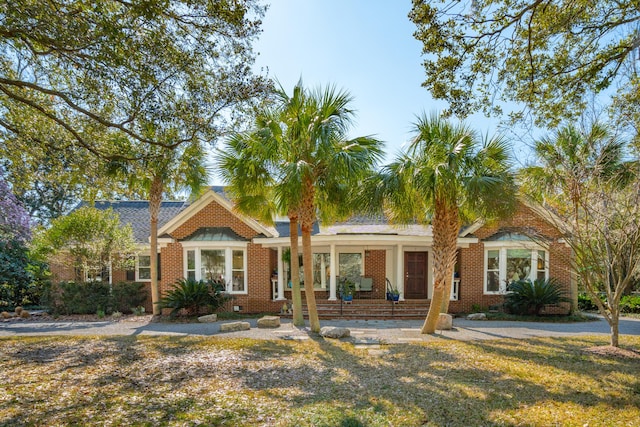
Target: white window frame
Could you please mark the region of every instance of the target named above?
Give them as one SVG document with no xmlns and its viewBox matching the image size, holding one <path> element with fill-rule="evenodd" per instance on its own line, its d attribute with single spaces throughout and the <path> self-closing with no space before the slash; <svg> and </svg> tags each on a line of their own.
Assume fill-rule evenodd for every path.
<svg viewBox="0 0 640 427">
<path fill-rule="evenodd" d="M 248 294 L 248 263 L 247 256 L 248 252 L 247 248 L 248 246 L 246 242 L 224 242 L 224 244 L 210 244 L 206 242 L 197 241 L 199 242 L 182 242 L 183 250 L 183 267 L 184 277 L 187 277 L 187 251 L 195 251 L 195 280 L 201 280 L 201 250 L 225 250 L 225 272 L 224 279 L 226 292 L 230 294 L 235 294 L 239 295 Z M 244 287 L 244 291 L 233 291 L 233 251 L 243 251 Z"/>
<path fill-rule="evenodd" d="M 537 269 L 538 251 L 545 251 L 545 280 L 549 280 L 549 252 L 547 248 L 533 243 L 496 241 L 497 242 L 484 242 L 483 287 L 483 293 L 486 295 L 501 295 L 507 293 L 507 249 L 525 249 L 531 251 L 531 267 L 528 278 L 533 281 L 537 280 L 537 275 L 540 270 Z M 499 291 L 488 291 L 487 286 L 488 252 L 491 250 L 499 250 Z"/>
<path fill-rule="evenodd" d="M 140 266 L 139 260 L 140 256 L 144 256 L 149 257 L 149 267 L 141 267 L 144 268 L 148 268 L 149 270 L 149 275 L 151 271 L 150 260 L 150 254 L 146 253 L 141 253 L 137 255 L 136 254 L 135 263 L 135 281 L 138 282 L 149 282 L 151 281 L 150 277 L 147 279 L 140 278 L 139 270 Z"/>
</svg>

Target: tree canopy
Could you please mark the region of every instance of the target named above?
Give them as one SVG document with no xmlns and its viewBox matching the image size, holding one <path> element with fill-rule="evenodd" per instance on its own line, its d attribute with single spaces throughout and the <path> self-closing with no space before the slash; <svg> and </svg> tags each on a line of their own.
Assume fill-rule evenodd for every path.
<svg viewBox="0 0 640 427">
<path fill-rule="evenodd" d="M 219 114 L 240 100 L 245 100 L 264 89 L 264 80 L 251 75 L 253 56 L 251 44 L 258 34 L 264 9 L 256 0 L 225 2 L 196 1 L 144 2 L 57 0 L 44 2 L 32 0 L 7 0 L 0 5 L 0 115 L 0 127 L 4 133 L 24 133 L 30 131 L 14 120 L 16 116 L 11 114 L 18 108 L 26 108 L 31 115 L 44 118 L 66 132 L 80 146 L 97 156 L 108 159 L 137 158 L 141 152 L 127 149 L 130 142 L 172 148 L 197 138 L 211 142 L 235 113 Z M 160 136 L 149 127 L 162 122 L 168 131 Z"/>
<path fill-rule="evenodd" d="M 640 6 L 636 0 L 613 1 L 609 0 L 474 0 L 470 1 L 442 0 L 434 1 L 414 0 L 409 17 L 418 26 L 414 36 L 423 43 L 424 65 L 427 77 L 423 84 L 435 98 L 447 100 L 450 104 L 449 112 L 462 117 L 479 110 L 489 113 L 500 113 L 500 101 L 515 101 L 525 105 L 537 119 L 538 124 L 557 124 L 561 118 L 577 115 L 583 111 L 589 95 L 607 90 L 615 83 L 624 88 L 621 93 L 629 95 L 636 104 L 640 102 L 637 73 L 621 72 L 626 62 L 639 60 L 635 53 L 640 47 Z"/>
<path fill-rule="evenodd" d="M 463 220 L 474 220 L 479 217 L 494 218 L 511 213 L 515 205 L 515 187 L 505 139 L 500 137 L 482 141 L 474 130 L 463 124 L 455 124 L 437 115 L 428 116 L 423 114 L 413 126 L 414 137 L 406 152 L 402 153 L 377 176 L 370 179 L 366 191 L 367 203 L 384 205 L 387 214 L 393 223 L 431 223 L 433 231 L 433 254 L 434 292 L 426 319 L 421 333 L 434 333 L 439 313 L 448 311 L 452 280 L 457 254 L 457 240 Z"/>
<path fill-rule="evenodd" d="M 638 185 L 638 162 L 629 157 L 627 141 L 619 139 L 606 126 L 596 123 L 584 130 L 570 125 L 561 128 L 548 137 L 536 141 L 535 148 L 540 164 L 520 170 L 521 189 L 528 195 L 541 203 L 549 212 L 548 216 L 564 234 L 563 239 L 573 252 L 573 266 L 581 283 L 611 327 L 611 344 L 618 347 L 618 321 L 620 313 L 620 299 L 640 273 L 640 193 Z M 603 302 L 599 296 L 602 291 L 607 297 Z"/>
<path fill-rule="evenodd" d="M 88 206 L 84 206 L 68 214 L 53 221 L 51 227 L 36 238 L 34 244 L 34 251 L 41 255 L 51 254 L 53 259 L 62 264 L 75 269 L 81 273 L 80 280 L 95 279 L 111 266 L 115 269 L 125 269 L 132 266 L 131 258 L 136 252 L 136 246 L 131 225 L 121 225 L 118 215 L 110 209 L 102 210 Z"/>
</svg>

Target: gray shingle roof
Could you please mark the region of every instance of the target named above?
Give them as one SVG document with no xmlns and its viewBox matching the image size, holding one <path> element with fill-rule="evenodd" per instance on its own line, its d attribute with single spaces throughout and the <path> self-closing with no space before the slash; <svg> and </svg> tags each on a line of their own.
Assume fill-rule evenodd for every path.
<svg viewBox="0 0 640 427">
<path fill-rule="evenodd" d="M 136 242 L 145 243 L 149 243 L 150 232 L 149 201 L 96 201 L 94 206 L 98 209 L 105 210 L 111 207 L 115 213 L 119 213 L 121 224 L 131 224 Z M 158 230 L 170 220 L 189 205 L 189 202 L 183 201 L 163 201 L 160 208 L 158 222 Z M 82 203 L 78 206 L 85 205 L 87 203 Z"/>
</svg>

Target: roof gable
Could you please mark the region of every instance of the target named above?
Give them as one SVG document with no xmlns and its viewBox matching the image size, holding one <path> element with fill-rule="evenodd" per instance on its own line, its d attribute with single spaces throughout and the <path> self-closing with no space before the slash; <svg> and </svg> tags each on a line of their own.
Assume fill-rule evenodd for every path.
<svg viewBox="0 0 640 427">
<path fill-rule="evenodd" d="M 278 237 L 278 233 L 275 228 L 265 226 L 252 218 L 239 213 L 233 209 L 233 204 L 229 199 L 225 197 L 223 187 L 212 187 L 187 208 L 182 211 L 163 226 L 159 228 L 158 235 L 170 234 L 190 219 L 213 201 L 219 205 L 259 234 L 269 237 Z"/>
</svg>

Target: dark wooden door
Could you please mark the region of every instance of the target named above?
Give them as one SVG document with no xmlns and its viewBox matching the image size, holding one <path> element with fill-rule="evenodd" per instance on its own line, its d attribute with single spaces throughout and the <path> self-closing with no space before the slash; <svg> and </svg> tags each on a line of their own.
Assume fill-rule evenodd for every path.
<svg viewBox="0 0 640 427">
<path fill-rule="evenodd" d="M 405 262 L 405 274 L 404 295 L 406 299 L 427 299 L 428 293 L 427 252 L 405 252 L 404 258 Z"/>
</svg>

